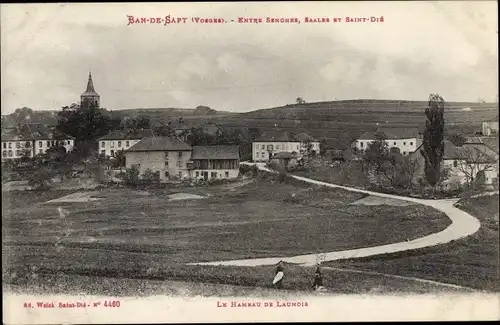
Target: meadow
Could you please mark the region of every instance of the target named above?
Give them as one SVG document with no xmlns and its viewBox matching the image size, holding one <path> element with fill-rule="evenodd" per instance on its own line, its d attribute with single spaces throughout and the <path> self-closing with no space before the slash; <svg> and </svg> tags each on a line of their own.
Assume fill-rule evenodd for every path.
<svg viewBox="0 0 500 325">
<path fill-rule="evenodd" d="M 451 223 L 444 214 L 430 208 L 416 205 L 403 207 L 383 205 L 376 206 L 350 205 L 364 195 L 341 190 L 314 186 L 287 178 L 282 184 L 271 176 L 236 186 L 227 184 L 176 189 L 152 189 L 145 191 L 125 188 L 121 189 L 105 188 L 95 192 L 92 196 L 102 199 L 83 203 L 45 203 L 44 200 L 55 198 L 41 191 L 26 197 L 26 192 L 10 192 L 4 200 L 2 238 L 3 279 L 8 283 L 16 284 L 34 281 L 30 277 L 34 271 L 38 278 L 67 274 L 84 277 L 136 278 L 229 284 L 248 286 L 265 286 L 274 267 L 243 268 L 185 265 L 185 263 L 263 257 L 289 256 L 372 246 L 412 239 L 442 230 Z M 290 289 L 303 289 L 310 279 L 302 279 L 301 268 L 290 266 Z M 168 201 L 168 195 L 181 192 L 204 196 L 202 200 Z M 63 217 L 57 212 L 60 206 L 70 213 Z M 361 285 L 357 284 L 357 290 L 364 290 Z M 348 288 L 348 281 L 342 285 Z"/>
<path fill-rule="evenodd" d="M 500 292 L 499 235 L 499 198 L 498 194 L 496 195 L 473 198 L 464 198 L 457 203 L 457 207 L 468 212 L 480 220 L 481 226 L 478 232 L 466 238 L 457 240 L 447 244 L 418 250 L 355 260 L 348 260 L 326 263 L 331 266 L 353 268 L 363 270 L 381 272 L 388 274 L 410 276 L 464 286 L 489 291 Z"/>
</svg>

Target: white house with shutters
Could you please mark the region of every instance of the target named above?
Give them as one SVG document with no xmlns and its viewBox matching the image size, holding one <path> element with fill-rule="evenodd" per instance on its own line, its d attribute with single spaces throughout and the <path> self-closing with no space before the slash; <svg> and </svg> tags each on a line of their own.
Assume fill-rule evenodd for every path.
<svg viewBox="0 0 500 325">
<path fill-rule="evenodd" d="M 50 128 L 42 124 L 36 123 L 28 123 L 12 128 L 2 130 L 1 147 L 2 145 L 2 161 L 13 159 L 18 159 L 24 156 L 31 158 L 41 154 L 45 154 L 50 147 L 63 146 L 67 152 L 72 152 L 75 144 L 74 137 L 67 135 L 59 135 Z"/>
<path fill-rule="evenodd" d="M 145 130 L 139 130 L 135 132 L 117 131 L 112 131 L 106 135 L 98 139 L 98 150 L 99 154 L 108 157 L 113 157 L 118 151 L 122 150 L 126 150 L 130 148 L 143 139 L 147 137 L 155 136 L 153 132 L 150 128 Z"/>
<path fill-rule="evenodd" d="M 369 144 L 377 139 L 376 133 L 381 133 L 385 134 L 386 138 L 386 142 L 389 148 L 397 148 L 402 155 L 406 156 L 416 151 L 418 147 L 421 143 L 421 140 L 417 129 L 399 128 L 380 128 L 373 132 L 366 132 L 359 137 L 355 142 L 355 147 L 358 151 L 362 151 L 366 150 L 369 146 Z"/>
</svg>

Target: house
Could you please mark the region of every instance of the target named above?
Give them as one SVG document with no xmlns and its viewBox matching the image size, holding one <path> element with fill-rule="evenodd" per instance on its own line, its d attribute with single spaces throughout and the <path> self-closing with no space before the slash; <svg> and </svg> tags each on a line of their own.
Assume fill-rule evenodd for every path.
<svg viewBox="0 0 500 325">
<path fill-rule="evenodd" d="M 267 162 L 276 154 L 281 152 L 296 153 L 298 158 L 308 153 L 320 154 L 320 141 L 311 136 L 306 133 L 301 133 L 297 135 L 288 132 L 276 130 L 271 131 L 267 131 L 256 137 L 252 144 L 252 160 L 258 162 Z"/>
<path fill-rule="evenodd" d="M 187 121 L 182 118 L 177 119 L 179 120 L 169 122 L 168 125 L 175 135 L 184 141 L 188 141 L 192 135 L 193 129 L 198 129 L 205 134 L 215 137 L 221 136 L 223 133 L 222 129 L 214 123 L 209 122 L 197 123 L 191 121 Z"/>
<path fill-rule="evenodd" d="M 239 151 L 239 147 L 234 145 L 215 145 L 211 146 L 192 146 L 191 161 L 193 162 L 188 164 L 188 168 L 192 168 L 190 172 L 192 178 L 199 179 L 233 179 L 239 177 L 239 162 L 240 158 Z"/>
<path fill-rule="evenodd" d="M 192 147 L 178 137 L 172 136 L 166 136 L 162 137 L 148 137 L 143 139 L 125 151 L 127 168 L 136 167 L 141 175 L 148 169 L 157 174 L 161 181 L 165 181 L 171 179 L 200 178 L 204 179 L 221 178 L 229 179 L 238 177 L 239 173 L 239 150 L 238 146 L 196 146 Z"/>
<path fill-rule="evenodd" d="M 185 178 L 189 177 L 189 170 L 187 165 L 191 158 L 191 146 L 176 137 L 157 137 L 151 136 L 140 140 L 129 148 L 125 150 L 126 160 L 126 168 L 136 167 L 141 175 L 148 169 L 157 174 L 161 180 L 166 180 L 172 178 Z"/>
<path fill-rule="evenodd" d="M 320 153 L 320 141 L 306 133 L 301 133 L 294 136 L 296 140 L 300 141 L 301 143 L 301 153 L 308 153 L 306 152 L 312 153 L 315 155 L 319 155 Z"/>
<path fill-rule="evenodd" d="M 498 135 L 499 125 L 498 118 L 499 120 L 498 115 L 497 117 L 489 121 L 482 122 L 482 133 L 485 137 L 486 136 Z"/>
<path fill-rule="evenodd" d="M 275 154 L 280 152 L 299 153 L 301 149 L 302 143 L 294 137 L 291 133 L 282 131 L 272 130 L 274 131 L 267 131 L 265 132 L 254 140 L 252 146 L 252 160 L 256 162 L 267 162 Z"/>
<path fill-rule="evenodd" d="M 376 140 L 376 133 L 384 133 L 387 138 L 386 142 L 388 145 L 389 149 L 394 148 L 398 148 L 401 154 L 405 156 L 415 152 L 417 148 L 420 144 L 421 140 L 417 129 L 397 128 L 381 128 L 373 132 L 366 132 L 359 137 L 355 142 L 355 146 L 356 150 L 360 151 L 368 149 L 370 143 Z"/>
<path fill-rule="evenodd" d="M 297 167 L 299 163 L 299 159 L 297 154 L 288 152 L 278 152 L 271 158 L 270 163 L 274 165 L 279 168 L 290 169 L 288 168 L 293 168 Z"/>
<path fill-rule="evenodd" d="M 484 173 L 484 184 L 489 185 L 498 177 L 498 154 L 484 143 L 472 142 L 467 142 L 460 146 L 455 145 L 450 141 L 444 141 L 444 152 L 442 162 L 442 166 L 449 171 L 449 178 L 443 183 L 448 184 L 457 183 L 461 184 L 470 183 L 478 179 L 479 174 Z M 425 179 L 424 166 L 425 160 L 420 152 L 423 145 L 420 145 L 415 152 L 410 155 L 410 159 L 416 159 L 417 163 L 417 170 L 415 174 L 416 179 L 423 177 Z"/>
<path fill-rule="evenodd" d="M 125 150 L 131 147 L 137 143 L 144 138 L 154 136 L 154 132 L 150 129 L 146 129 L 144 130 L 139 130 L 132 132 L 118 130 L 112 131 L 106 135 L 98 139 L 99 147 L 98 151 L 101 155 L 105 155 L 106 157 L 110 157 L 114 156 L 117 151 L 121 150 Z"/>
<path fill-rule="evenodd" d="M 31 157 L 31 158 L 37 155 L 46 153 L 49 148 L 57 146 L 64 146 L 66 152 L 70 152 L 73 150 L 75 143 L 75 138 L 68 135 L 61 135 L 45 125 L 38 123 L 26 123 L 17 127 L 8 129 L 3 132 L 1 140 L 2 144 L 2 161 L 20 158 L 24 156 Z"/>
</svg>

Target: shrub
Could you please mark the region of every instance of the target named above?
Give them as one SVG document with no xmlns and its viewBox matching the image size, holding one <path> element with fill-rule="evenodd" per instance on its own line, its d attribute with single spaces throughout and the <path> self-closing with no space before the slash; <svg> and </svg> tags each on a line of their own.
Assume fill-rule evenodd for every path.
<svg viewBox="0 0 500 325">
<path fill-rule="evenodd" d="M 149 168 L 142 174 L 141 179 L 142 183 L 149 184 L 155 183 L 159 183 L 160 181 L 159 173 L 155 173 L 150 169 Z"/>
<path fill-rule="evenodd" d="M 28 185 L 34 189 L 49 189 L 52 183 L 51 177 L 52 179 L 51 174 L 49 170 L 45 168 L 40 168 L 30 175 L 28 182 Z"/>
<path fill-rule="evenodd" d="M 139 170 L 135 167 L 133 167 L 126 170 L 124 180 L 126 185 L 137 185 L 139 182 Z"/>
</svg>

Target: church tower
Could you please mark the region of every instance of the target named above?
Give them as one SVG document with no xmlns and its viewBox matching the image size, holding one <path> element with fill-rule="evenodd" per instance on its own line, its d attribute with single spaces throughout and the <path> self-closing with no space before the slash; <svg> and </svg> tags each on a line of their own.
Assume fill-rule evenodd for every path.
<svg viewBox="0 0 500 325">
<path fill-rule="evenodd" d="M 100 97 L 94 89 L 93 81 L 92 79 L 91 72 L 89 72 L 89 76 L 86 90 L 81 96 L 81 106 L 84 106 L 89 107 L 90 105 L 94 105 L 98 108 L 100 108 Z"/>
</svg>

